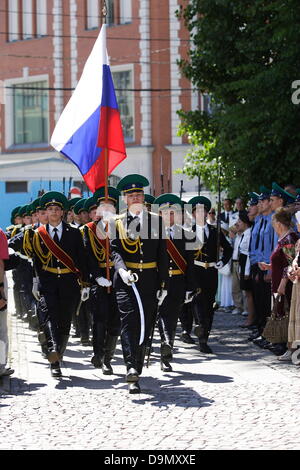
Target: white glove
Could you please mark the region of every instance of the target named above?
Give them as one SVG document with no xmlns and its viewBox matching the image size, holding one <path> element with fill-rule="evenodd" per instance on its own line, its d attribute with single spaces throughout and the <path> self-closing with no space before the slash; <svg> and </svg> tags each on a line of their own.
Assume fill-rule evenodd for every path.
<svg viewBox="0 0 300 470">
<path fill-rule="evenodd" d="M 224 264 L 223 261 L 218 261 L 220 262 L 217 262 L 215 266 L 217 270 L 218 268 L 218 270 L 222 268 L 223 268 Z"/>
<path fill-rule="evenodd" d="M 40 301 L 41 296 L 40 298 L 39 285 L 39 279 L 35 277 L 34 279 L 33 277 L 33 282 L 32 293 L 34 297 L 37 301 Z"/>
<path fill-rule="evenodd" d="M 164 289 L 160 289 L 162 290 L 158 290 L 157 292 L 158 306 L 161 306 L 164 300 L 168 293 L 168 291 Z"/>
<path fill-rule="evenodd" d="M 96 278 L 96 281 L 99 286 L 104 287 L 110 287 L 112 284 L 113 283 L 109 280 L 103 277 L 100 277 Z"/>
<path fill-rule="evenodd" d="M 191 302 L 193 299 L 193 291 L 186 291 L 185 299 L 184 303 L 186 304 Z"/>
<path fill-rule="evenodd" d="M 83 289 L 82 287 L 81 294 L 81 301 L 84 302 L 87 300 L 88 300 L 89 296 L 90 288 L 88 287 L 84 287 Z"/>
<path fill-rule="evenodd" d="M 128 271 L 122 268 L 119 269 L 119 274 L 121 278 L 126 285 L 131 286 L 132 284 L 132 283 L 136 282 L 136 275 L 132 274 L 132 273 L 130 270 Z"/>
</svg>

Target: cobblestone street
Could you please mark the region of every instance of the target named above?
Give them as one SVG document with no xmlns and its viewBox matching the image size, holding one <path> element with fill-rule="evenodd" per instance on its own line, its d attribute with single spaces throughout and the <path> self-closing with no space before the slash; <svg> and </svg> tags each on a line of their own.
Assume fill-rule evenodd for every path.
<svg viewBox="0 0 300 470">
<path fill-rule="evenodd" d="M 211 356 L 202 355 L 196 346 L 184 344 L 177 339 L 172 374 L 160 372 L 158 338 L 155 339 L 155 349 L 150 368 L 145 368 L 140 382 L 142 390 L 142 395 L 129 395 L 124 380 L 125 369 L 123 363 L 119 343 L 116 359 L 113 363 L 114 376 L 105 376 L 90 364 L 92 348 L 81 346 L 78 339 L 71 338 L 66 353 L 62 379 L 58 380 L 51 378 L 48 365 L 41 355 L 35 332 L 29 330 L 28 325 L 10 314 L 9 323 L 11 339 L 10 364 L 15 370 L 13 377 L 0 380 L 0 428 L 1 436 L 0 449 L 65 449 L 150 450 L 257 449 L 300 449 L 300 439 L 297 432 L 300 424 L 299 386 L 300 370 L 292 364 L 280 363 L 272 353 L 258 348 L 247 341 L 248 331 L 238 327 L 243 320 L 241 316 L 216 312 L 211 344 L 215 354 Z"/>
</svg>

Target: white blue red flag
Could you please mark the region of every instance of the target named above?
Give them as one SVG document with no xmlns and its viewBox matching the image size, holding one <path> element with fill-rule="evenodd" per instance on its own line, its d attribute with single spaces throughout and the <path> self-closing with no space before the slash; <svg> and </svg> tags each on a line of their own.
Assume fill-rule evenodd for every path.
<svg viewBox="0 0 300 470">
<path fill-rule="evenodd" d="M 82 75 L 74 92 L 57 123 L 51 139 L 51 145 L 68 158 L 77 166 L 89 188 L 93 192 L 106 184 L 105 157 L 105 151 L 107 151 L 108 168 L 107 175 L 110 175 L 117 165 L 126 158 L 126 152 L 123 135 L 121 121 L 109 64 L 106 46 L 106 25 L 103 25 L 92 51 L 85 65 Z"/>
</svg>

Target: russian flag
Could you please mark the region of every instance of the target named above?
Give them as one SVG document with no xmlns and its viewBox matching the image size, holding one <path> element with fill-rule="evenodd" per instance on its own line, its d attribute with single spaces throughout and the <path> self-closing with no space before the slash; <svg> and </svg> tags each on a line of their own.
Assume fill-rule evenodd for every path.
<svg viewBox="0 0 300 470">
<path fill-rule="evenodd" d="M 68 158 L 77 166 L 91 192 L 107 184 L 106 179 L 113 171 L 126 157 L 126 152 L 123 135 L 121 121 L 109 64 L 106 46 L 106 25 L 103 25 L 92 51 L 86 63 L 80 80 L 72 96 L 56 124 L 51 140 L 51 145 Z M 107 176 L 105 169 L 105 151 L 107 151 Z"/>
</svg>

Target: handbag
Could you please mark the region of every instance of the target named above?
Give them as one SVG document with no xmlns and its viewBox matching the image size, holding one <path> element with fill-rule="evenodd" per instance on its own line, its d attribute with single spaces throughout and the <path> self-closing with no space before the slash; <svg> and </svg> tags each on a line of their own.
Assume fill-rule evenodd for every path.
<svg viewBox="0 0 300 470">
<path fill-rule="evenodd" d="M 271 343 L 275 344 L 280 343 L 286 343 L 288 340 L 289 311 L 288 303 L 285 296 L 279 295 L 275 297 L 273 294 L 273 305 L 271 315 L 267 319 L 266 325 L 262 334 L 265 339 Z"/>
</svg>

